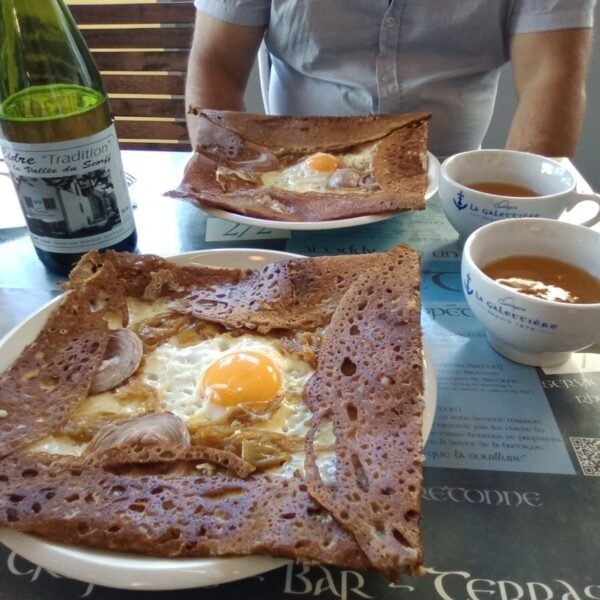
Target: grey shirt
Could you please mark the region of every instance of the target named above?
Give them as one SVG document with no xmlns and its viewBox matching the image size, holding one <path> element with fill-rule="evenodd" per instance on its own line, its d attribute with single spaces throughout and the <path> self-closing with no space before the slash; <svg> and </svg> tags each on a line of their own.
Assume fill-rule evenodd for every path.
<svg viewBox="0 0 600 600">
<path fill-rule="evenodd" d="M 271 114 L 324 115 L 346 115 L 419 111 L 432 111 L 429 148 L 440 157 L 480 146 L 491 119 L 501 66 L 508 61 L 510 35 L 567 28 L 592 27 L 595 0 L 194 0 L 198 9 L 221 20 L 237 24 L 266 26 L 265 41 L 271 60 L 268 106 Z"/>
</svg>

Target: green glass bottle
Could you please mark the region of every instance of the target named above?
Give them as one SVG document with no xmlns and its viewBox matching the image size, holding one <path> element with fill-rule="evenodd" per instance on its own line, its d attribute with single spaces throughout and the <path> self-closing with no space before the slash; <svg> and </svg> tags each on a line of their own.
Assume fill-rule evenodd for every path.
<svg viewBox="0 0 600 600">
<path fill-rule="evenodd" d="M 0 148 L 11 175 L 35 249 L 41 261 L 53 272 L 65 274 L 84 253 L 92 249 L 135 250 L 137 234 L 110 107 L 97 67 L 68 9 L 62 0 L 0 0 Z"/>
</svg>

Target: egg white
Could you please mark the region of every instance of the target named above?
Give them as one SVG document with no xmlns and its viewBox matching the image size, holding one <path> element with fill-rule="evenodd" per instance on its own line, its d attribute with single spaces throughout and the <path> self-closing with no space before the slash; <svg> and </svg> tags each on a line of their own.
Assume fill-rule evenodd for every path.
<svg viewBox="0 0 600 600">
<path fill-rule="evenodd" d="M 215 361 L 230 353 L 250 351 L 260 353 L 269 358 L 280 372 L 282 378 L 281 399 L 272 412 L 246 425 L 253 428 L 303 439 L 308 431 L 312 414 L 302 399 L 302 390 L 314 371 L 309 364 L 280 350 L 277 338 L 245 334 L 239 337 L 223 334 L 190 346 L 180 347 L 171 341 L 161 344 L 146 360 L 137 376 L 144 382 L 155 387 L 158 391 L 161 409 L 172 412 L 185 420 L 193 420 L 194 426 L 205 425 L 227 421 L 229 414 L 235 411 L 235 407 L 225 407 L 211 402 L 204 391 L 202 382 L 206 371 Z M 270 472 L 287 478 L 304 474 L 304 451 L 293 454 L 288 461 Z M 317 463 L 323 480 L 330 483 L 335 473 L 335 453 L 330 450 L 319 453 Z M 332 449 L 335 437 L 331 423 L 326 423 L 318 432 L 315 441 L 317 447 Z"/>
<path fill-rule="evenodd" d="M 282 383 L 280 394 L 283 398 L 270 423 L 271 431 L 285 432 L 297 427 L 297 417 L 289 404 L 297 405 L 304 385 L 314 370 L 306 363 L 278 349 L 276 338 L 247 335 L 236 337 L 226 333 L 190 346 L 181 347 L 171 340 L 159 345 L 154 352 L 147 357 L 136 376 L 143 382 L 157 389 L 161 410 L 170 411 L 185 420 L 193 419 L 195 425 L 222 421 L 235 407 L 227 407 L 211 402 L 203 387 L 203 381 L 205 372 L 215 361 L 228 354 L 251 351 L 259 353 L 271 360 L 281 375 Z M 302 422 L 311 415 L 307 412 Z M 263 421 L 264 428 L 269 428 Z"/>
<path fill-rule="evenodd" d="M 265 172 L 261 174 L 261 180 L 264 187 L 274 187 L 302 192 L 311 191 L 335 191 L 328 187 L 328 183 L 333 171 L 319 171 L 311 169 L 307 163 L 309 156 L 301 161 L 282 170 Z M 341 162 L 338 168 L 353 168 L 362 173 L 371 172 L 373 159 L 375 152 L 376 144 L 367 144 L 352 152 L 341 153 L 333 155 Z"/>
</svg>

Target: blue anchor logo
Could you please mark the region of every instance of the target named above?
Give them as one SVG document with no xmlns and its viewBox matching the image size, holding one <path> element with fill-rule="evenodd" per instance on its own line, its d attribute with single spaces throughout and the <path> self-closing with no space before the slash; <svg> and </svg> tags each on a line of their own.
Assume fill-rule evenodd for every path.
<svg viewBox="0 0 600 600">
<path fill-rule="evenodd" d="M 464 209 L 467 208 L 468 204 L 463 202 L 464 196 L 464 194 L 462 190 L 458 192 L 458 193 L 453 200 L 454 204 L 459 211 Z"/>
<path fill-rule="evenodd" d="M 473 288 L 471 288 L 471 274 L 469 273 L 468 272 L 465 278 L 464 285 L 465 291 L 467 295 L 472 295 L 474 292 Z"/>
</svg>

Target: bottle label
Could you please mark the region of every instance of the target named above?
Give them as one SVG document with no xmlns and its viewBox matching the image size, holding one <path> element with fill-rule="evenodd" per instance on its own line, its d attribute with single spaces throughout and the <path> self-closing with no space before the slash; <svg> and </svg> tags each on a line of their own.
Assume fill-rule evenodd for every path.
<svg viewBox="0 0 600 600">
<path fill-rule="evenodd" d="M 38 249 L 58 253 L 82 253 L 92 249 L 109 247 L 127 238 L 135 228 L 134 220 L 114 125 L 92 136 L 64 142 L 37 144 L 24 144 L 0 140 L 0 147 L 14 184 L 33 243 Z"/>
</svg>

